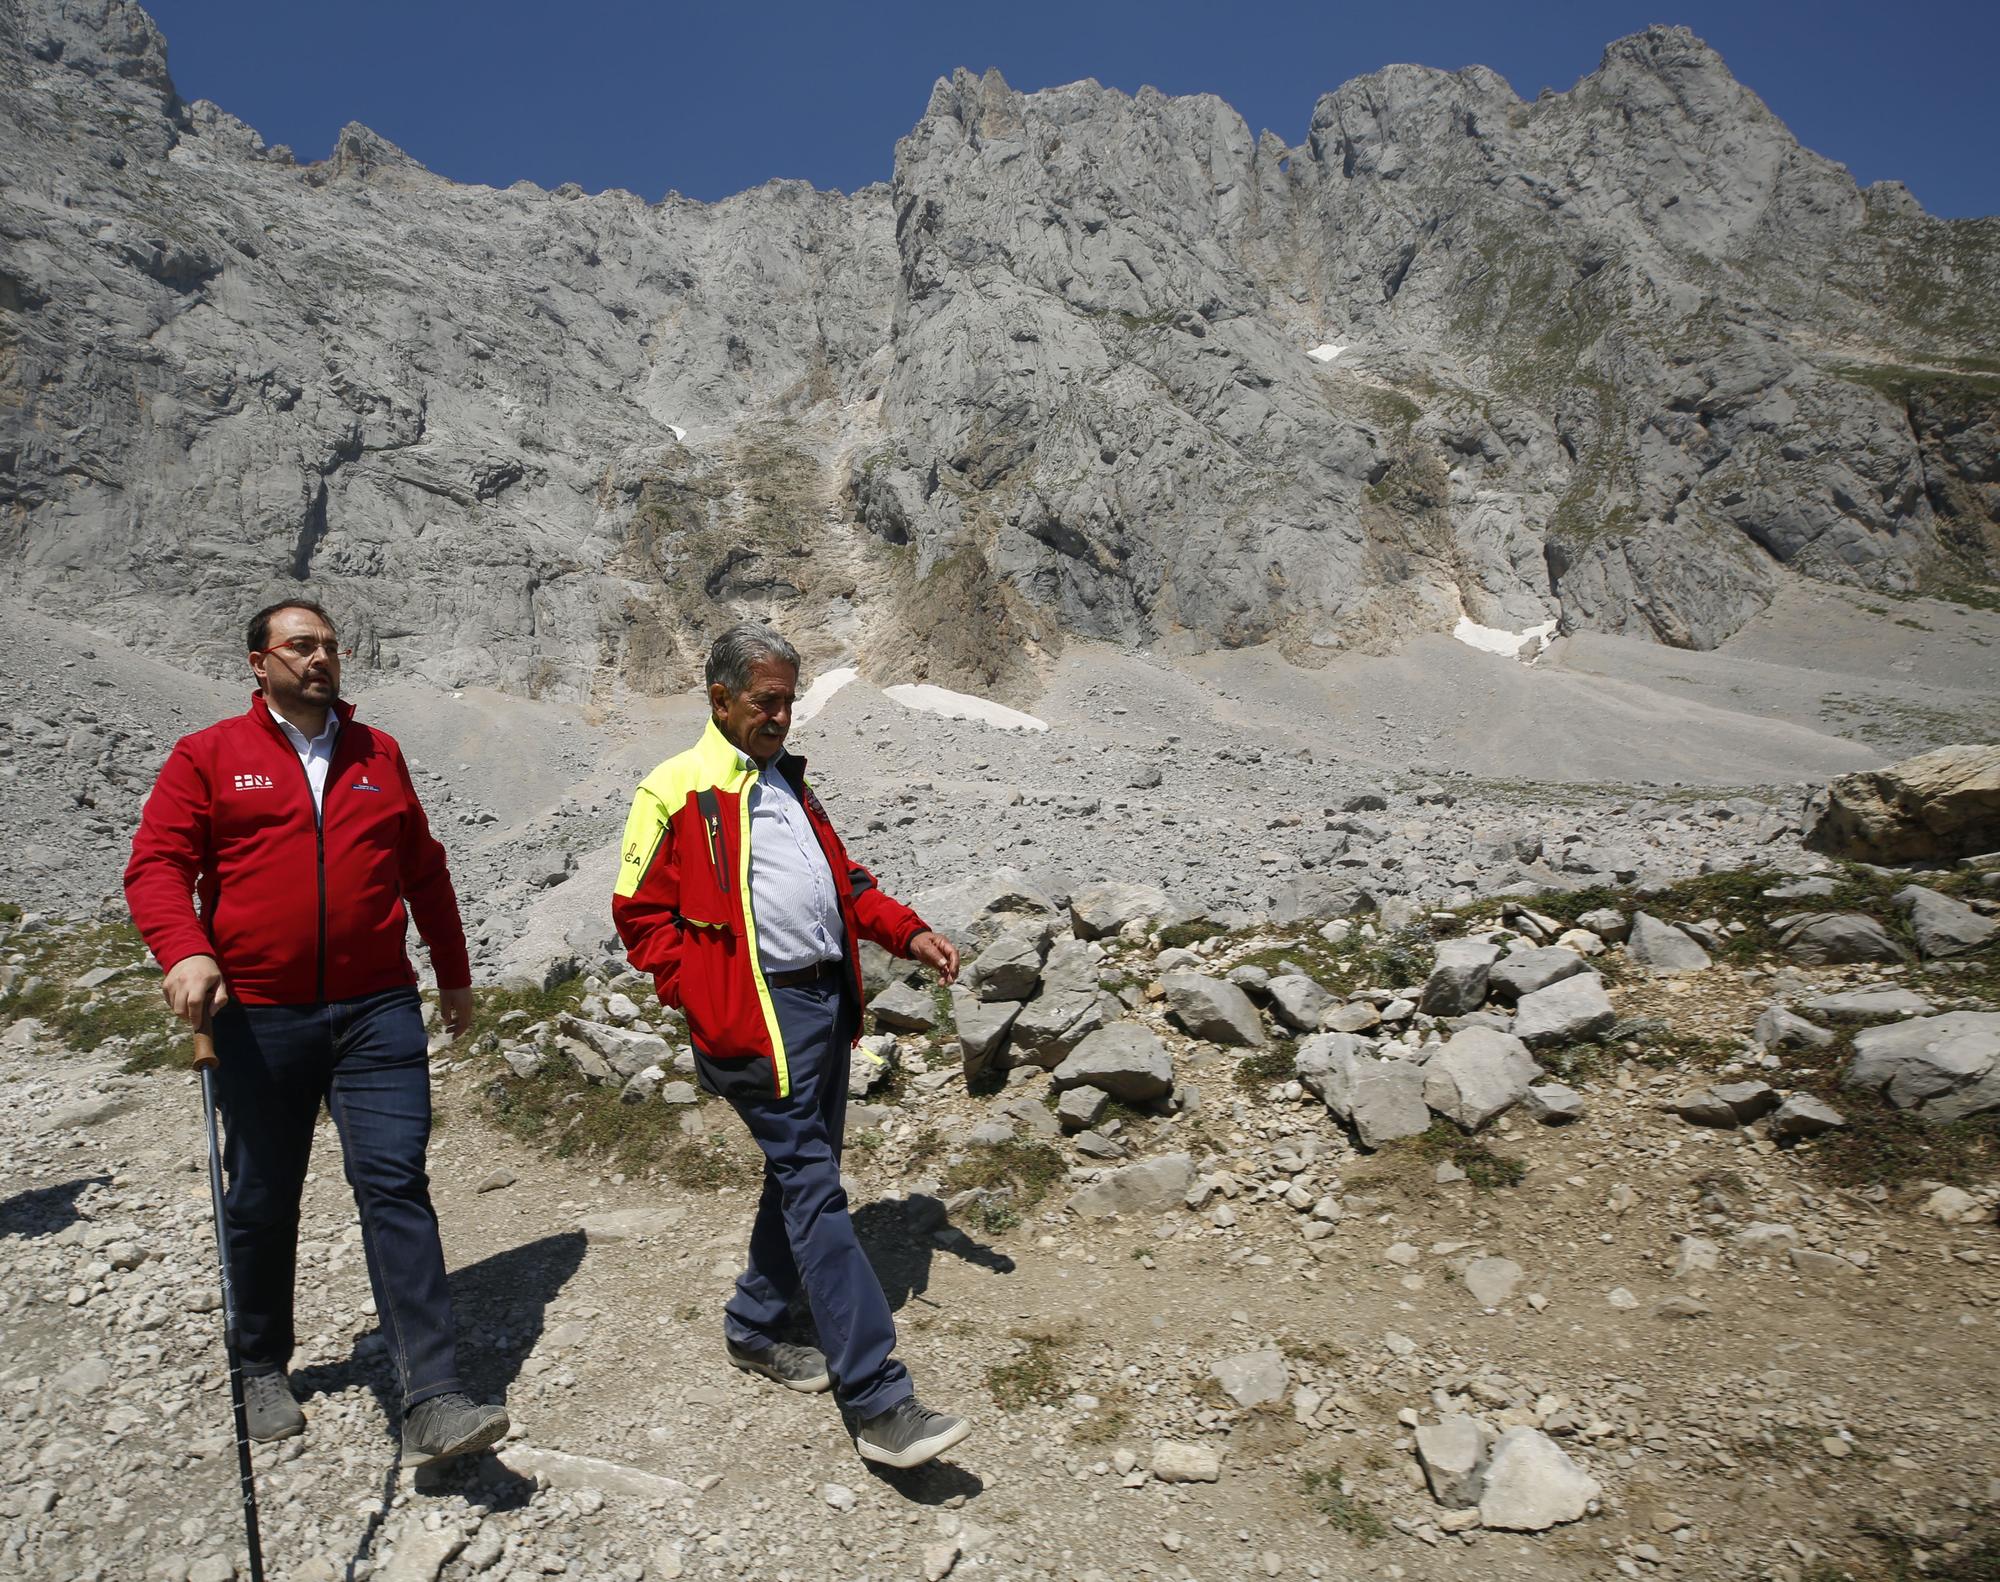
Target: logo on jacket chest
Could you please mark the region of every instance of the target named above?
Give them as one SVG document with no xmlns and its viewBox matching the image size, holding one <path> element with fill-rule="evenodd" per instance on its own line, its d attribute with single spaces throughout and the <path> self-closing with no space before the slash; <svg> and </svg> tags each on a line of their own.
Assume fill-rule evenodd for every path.
<svg viewBox="0 0 2000 1582">
<path fill-rule="evenodd" d="M 274 781 L 270 776 L 251 773 L 238 773 L 233 776 L 233 787 L 238 790 L 265 790 L 274 788 Z"/>
<path fill-rule="evenodd" d="M 350 784 L 350 790 L 373 793 L 380 793 L 384 788 L 371 782 L 368 775 L 364 773 L 357 782 Z"/>
</svg>

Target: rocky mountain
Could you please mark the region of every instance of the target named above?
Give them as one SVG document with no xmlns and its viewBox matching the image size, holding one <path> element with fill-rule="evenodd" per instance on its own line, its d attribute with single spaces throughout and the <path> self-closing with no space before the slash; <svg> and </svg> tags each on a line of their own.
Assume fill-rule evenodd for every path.
<svg viewBox="0 0 2000 1582">
<path fill-rule="evenodd" d="M 1322 97 L 1300 146 L 1251 131 L 1222 101 L 1079 85 L 1023 96 L 992 74 L 940 80 L 887 185 L 843 195 L 778 181 L 720 203 L 451 184 L 359 125 L 308 165 L 212 104 L 179 99 L 158 30 L 129 0 L 0 0 L 0 590 L 218 665 L 236 660 L 238 611 L 301 587 L 329 601 L 362 658 L 380 669 L 584 700 L 682 687 L 718 624 L 755 610 L 886 680 L 929 677 L 1019 694 L 1065 633 L 1174 650 L 1278 642 L 1293 659 L 1384 646 L 1465 615 L 1509 630 L 1549 620 L 1702 648 L 1728 637 L 1791 576 L 1990 602 L 2000 541 L 2000 220 L 1937 221 L 1893 183 L 1865 189 L 1807 149 L 1686 30 L 1661 28 L 1618 42 L 1572 91 L 1523 102 L 1491 71 L 1390 67 Z"/>
</svg>

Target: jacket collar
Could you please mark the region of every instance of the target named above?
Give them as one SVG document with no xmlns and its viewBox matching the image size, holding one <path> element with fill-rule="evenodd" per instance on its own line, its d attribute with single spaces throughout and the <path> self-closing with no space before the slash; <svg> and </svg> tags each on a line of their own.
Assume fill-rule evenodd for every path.
<svg viewBox="0 0 2000 1582">
<path fill-rule="evenodd" d="M 719 784 L 737 785 L 758 773 L 754 763 L 724 735 L 711 717 L 695 749 L 703 769 Z M 782 751 L 777 761 L 780 771 L 796 790 L 803 785 L 806 761 L 803 757 L 787 748 Z"/>
<path fill-rule="evenodd" d="M 252 694 L 248 714 L 281 740 L 288 740 L 280 726 L 278 718 L 270 708 L 261 690 Z M 342 726 L 342 736 L 346 734 L 345 729 L 354 717 L 356 707 L 346 699 L 336 699 L 330 707 Z"/>
</svg>

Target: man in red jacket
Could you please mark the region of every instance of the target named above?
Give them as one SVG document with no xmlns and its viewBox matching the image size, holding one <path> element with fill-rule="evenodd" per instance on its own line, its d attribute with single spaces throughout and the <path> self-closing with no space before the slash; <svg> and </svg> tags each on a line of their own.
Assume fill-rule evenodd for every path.
<svg viewBox="0 0 2000 1582">
<path fill-rule="evenodd" d="M 249 663 L 259 685 L 248 712 L 181 739 L 169 757 L 145 806 L 124 881 L 132 917 L 163 969 L 168 1006 L 195 1026 L 212 1017 L 225 1136 L 225 1218 L 251 1435 L 264 1441 L 300 1433 L 306 1424 L 286 1377 L 294 1345 L 293 1298 L 300 1199 L 319 1107 L 324 1101 L 337 1130 L 358 1209 L 378 1319 L 402 1383 L 404 1454 L 422 1462 L 489 1447 L 508 1431 L 506 1412 L 468 1398 L 457 1375 L 455 1325 L 424 1159 L 431 1121 L 427 1042 L 415 975 L 405 952 L 406 908 L 430 948 L 444 1024 L 455 1037 L 470 1028 L 473 1008 L 467 950 L 443 848 L 431 834 L 399 747 L 389 735 L 358 722 L 339 694 L 340 656 L 327 612 L 308 600 L 287 600 L 257 613 L 248 626 Z"/>
<path fill-rule="evenodd" d="M 933 966 L 947 984 L 957 975 L 957 949 L 850 860 L 805 775 L 805 762 L 785 749 L 800 657 L 785 639 L 762 625 L 742 624 L 717 639 L 706 664 L 712 717 L 696 746 L 660 765 L 641 782 L 628 819 L 611 910 L 633 966 L 654 976 L 660 999 L 685 1012 L 701 1081 L 731 1102 L 766 1157 L 765 1177 L 745 1270 L 724 1310 L 725 1353 L 732 1365 L 805 1392 L 834 1388 L 864 1458 L 895 1467 L 915 1467 L 959 1442 L 970 1431 L 966 1420 L 921 1406 L 906 1368 L 892 1356 L 896 1334 L 885 1295 L 855 1235 L 840 1174 L 851 1047 L 861 1024 L 860 940 Z M 790 1301 L 803 1288 L 824 1352 L 778 1338 Z"/>
</svg>

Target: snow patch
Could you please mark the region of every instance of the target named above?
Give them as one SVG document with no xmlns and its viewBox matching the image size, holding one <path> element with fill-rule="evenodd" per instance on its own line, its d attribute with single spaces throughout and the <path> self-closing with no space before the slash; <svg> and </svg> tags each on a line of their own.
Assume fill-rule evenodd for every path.
<svg viewBox="0 0 2000 1582">
<path fill-rule="evenodd" d="M 1046 731 L 1048 727 L 1045 721 L 988 700 L 927 684 L 899 684 L 884 688 L 884 695 L 906 707 L 952 718 L 971 720 L 1004 729 Z"/>
<path fill-rule="evenodd" d="M 1528 662 L 1539 656 L 1552 640 L 1559 622 L 1555 618 L 1516 633 L 1475 623 L 1470 617 L 1460 616 L 1452 635 L 1460 642 L 1477 649 Z"/>
<path fill-rule="evenodd" d="M 804 694 L 795 699 L 792 711 L 792 719 L 795 724 L 807 721 L 814 717 L 840 689 L 856 678 L 858 671 L 855 667 L 841 667 L 817 675 Z"/>
<path fill-rule="evenodd" d="M 1331 363 L 1347 349 L 1345 345 L 1323 343 L 1308 350 L 1306 355 L 1322 363 Z"/>
</svg>

